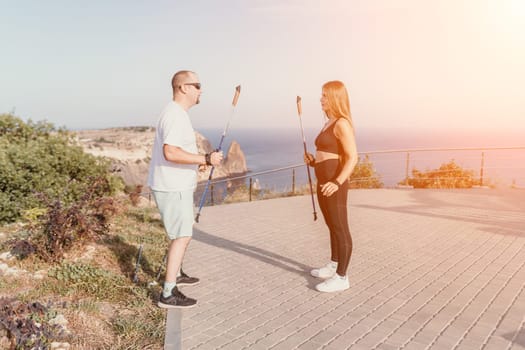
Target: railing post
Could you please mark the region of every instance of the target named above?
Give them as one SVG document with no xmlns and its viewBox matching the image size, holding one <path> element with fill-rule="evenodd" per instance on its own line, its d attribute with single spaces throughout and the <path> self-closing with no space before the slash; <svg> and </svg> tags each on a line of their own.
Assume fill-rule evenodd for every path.
<svg viewBox="0 0 525 350">
<path fill-rule="evenodd" d="M 214 186 L 212 183 L 210 189 L 211 204 L 213 207 L 214 203 Z"/>
<path fill-rule="evenodd" d="M 251 177 L 249 179 L 249 200 L 251 203 L 252 199 L 252 193 L 253 181 Z"/>
<path fill-rule="evenodd" d="M 481 158 L 480 175 L 480 186 L 483 186 L 483 180 L 484 164 L 484 152 L 481 153 Z"/>
<path fill-rule="evenodd" d="M 411 153 L 407 152 L 406 161 L 405 178 L 405 185 L 408 185 L 408 178 L 409 168 L 410 154 Z"/>
<path fill-rule="evenodd" d="M 295 169 L 296 168 L 292 169 L 292 194 L 295 194 Z"/>
</svg>

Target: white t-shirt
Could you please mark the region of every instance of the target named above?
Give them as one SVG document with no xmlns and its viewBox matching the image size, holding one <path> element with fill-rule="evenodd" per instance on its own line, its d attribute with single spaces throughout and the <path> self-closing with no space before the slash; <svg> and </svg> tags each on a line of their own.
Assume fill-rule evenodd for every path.
<svg viewBox="0 0 525 350">
<path fill-rule="evenodd" d="M 186 111 L 175 101 L 171 101 L 164 109 L 161 114 L 157 125 L 149 171 L 148 184 L 152 190 L 159 191 L 181 191 L 194 190 L 197 182 L 197 171 L 198 165 L 194 164 L 180 164 L 168 161 L 164 158 L 163 147 L 166 144 L 178 147 L 190 153 L 198 153 L 195 134 L 189 117 Z"/>
</svg>

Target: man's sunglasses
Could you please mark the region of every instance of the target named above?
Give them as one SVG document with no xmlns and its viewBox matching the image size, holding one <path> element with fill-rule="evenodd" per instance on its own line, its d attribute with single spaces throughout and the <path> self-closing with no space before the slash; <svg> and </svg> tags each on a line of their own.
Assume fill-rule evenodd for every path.
<svg viewBox="0 0 525 350">
<path fill-rule="evenodd" d="M 189 85 L 193 86 L 198 90 L 202 89 L 201 88 L 201 83 L 185 83 L 182 85 Z"/>
</svg>

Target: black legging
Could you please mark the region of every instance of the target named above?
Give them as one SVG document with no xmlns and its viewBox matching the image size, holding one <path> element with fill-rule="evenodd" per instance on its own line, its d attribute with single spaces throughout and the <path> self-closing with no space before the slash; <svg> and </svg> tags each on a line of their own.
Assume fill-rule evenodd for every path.
<svg viewBox="0 0 525 350">
<path fill-rule="evenodd" d="M 335 193 L 328 197 L 323 195 L 319 186 L 329 181 L 333 181 L 340 171 L 340 162 L 336 159 L 330 159 L 315 164 L 315 172 L 317 179 L 317 198 L 326 223 L 330 232 L 331 260 L 338 263 L 337 274 L 341 276 L 346 275 L 352 252 L 352 240 L 348 224 L 347 207 L 348 181 L 344 182 Z"/>
</svg>

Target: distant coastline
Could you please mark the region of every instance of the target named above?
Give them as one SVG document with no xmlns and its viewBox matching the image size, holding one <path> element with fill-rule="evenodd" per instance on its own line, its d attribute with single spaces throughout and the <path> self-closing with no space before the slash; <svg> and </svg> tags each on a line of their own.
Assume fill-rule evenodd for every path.
<svg viewBox="0 0 525 350">
<path fill-rule="evenodd" d="M 372 151 L 427 148 L 506 147 L 525 146 L 525 141 L 522 141 L 522 133 L 518 130 L 512 132 L 469 130 L 434 131 L 426 130 L 405 131 L 382 129 L 357 129 L 356 134 L 358 150 L 362 155 Z M 251 174 L 302 163 L 303 148 L 300 128 L 231 128 L 227 133 L 222 149 L 227 151 L 232 141 L 237 141 L 245 155 L 248 169 Z M 525 186 L 525 169 L 520 165 L 525 163 L 525 151 L 490 151 L 485 153 L 485 177 L 506 185 L 513 182 L 521 186 Z M 414 167 L 422 171 L 439 167 L 443 163 L 453 160 L 463 167 L 479 171 L 481 159 L 481 151 L 434 152 L 413 152 L 409 157 L 409 172 Z M 370 158 L 386 187 L 393 187 L 405 177 L 407 155 L 403 153 L 389 153 L 391 154 L 374 155 L 370 154 Z M 280 188 L 291 185 L 291 171 L 272 175 L 264 175 L 258 179 L 262 185 L 274 186 Z M 153 141 L 151 132 L 145 139 L 130 139 L 126 144 L 126 149 L 131 152 L 141 149 L 141 159 L 146 160 L 149 156 L 149 149 Z M 195 129 L 208 139 L 212 147 L 216 147 L 223 132 L 223 128 L 213 128 Z M 314 140 L 319 130 L 306 127 L 305 134 L 309 151 L 314 153 Z M 143 126 L 133 126 L 75 131 L 87 134 L 101 130 L 125 131 L 132 129 L 151 128 Z M 305 172 L 299 169 L 295 174 L 298 184 L 306 182 Z"/>
</svg>

